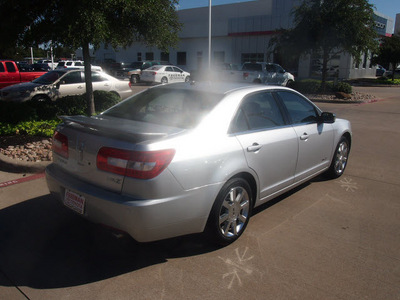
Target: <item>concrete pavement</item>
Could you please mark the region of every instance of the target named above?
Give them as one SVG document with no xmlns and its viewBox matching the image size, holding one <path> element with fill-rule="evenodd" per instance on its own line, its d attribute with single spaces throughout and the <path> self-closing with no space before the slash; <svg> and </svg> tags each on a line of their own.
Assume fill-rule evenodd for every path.
<svg viewBox="0 0 400 300">
<path fill-rule="evenodd" d="M 209 244 L 198 235 L 145 244 L 139 244 L 127 238 L 117 239 L 107 231 L 84 220 L 62 207 L 49 196 L 44 179 L 37 179 L 0 188 L 0 296 L 6 299 L 249 299 L 400 299 L 400 111 L 400 88 L 375 88 L 357 87 L 356 89 L 377 95 L 382 101 L 366 104 L 339 104 L 319 103 L 320 108 L 352 121 L 354 138 L 348 166 L 343 176 L 336 180 L 316 179 L 256 209 L 245 233 L 236 243 L 224 248 L 217 248 Z M 15 177 L 24 175 L 0 172 L 0 178 Z"/>
</svg>

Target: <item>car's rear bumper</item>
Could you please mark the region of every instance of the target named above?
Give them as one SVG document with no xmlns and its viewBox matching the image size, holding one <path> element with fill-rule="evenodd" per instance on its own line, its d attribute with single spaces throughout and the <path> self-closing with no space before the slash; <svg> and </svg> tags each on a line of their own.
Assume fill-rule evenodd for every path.
<svg viewBox="0 0 400 300">
<path fill-rule="evenodd" d="M 64 201 L 65 190 L 67 189 L 80 195 L 85 199 L 84 210 L 82 216 L 96 223 L 99 223 L 126 232 L 139 242 L 148 242 L 188 234 L 201 232 L 203 231 L 213 204 L 215 196 L 220 189 L 220 185 L 215 185 L 207 186 L 187 191 L 183 191 L 181 195 L 167 198 L 149 199 L 140 200 L 103 189 L 99 187 L 81 181 L 65 172 L 54 163 L 46 168 L 47 185 L 52 195 L 62 202 Z"/>
</svg>

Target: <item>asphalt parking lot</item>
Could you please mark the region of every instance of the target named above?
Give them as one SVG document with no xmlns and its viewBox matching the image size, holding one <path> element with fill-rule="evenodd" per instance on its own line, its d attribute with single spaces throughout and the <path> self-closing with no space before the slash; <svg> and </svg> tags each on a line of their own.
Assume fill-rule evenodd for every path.
<svg viewBox="0 0 400 300">
<path fill-rule="evenodd" d="M 218 248 L 209 244 L 199 235 L 178 238 L 141 245 L 128 238 L 117 238 L 108 231 L 92 224 L 65 209 L 50 197 L 43 177 L 36 174 L 11 173 L 0 171 L 0 182 L 11 182 L 0 188 L 0 299 L 383 299 L 400 299 L 400 88 L 386 87 L 356 87 L 355 90 L 376 95 L 380 101 L 366 104 L 346 104 L 318 103 L 319 107 L 351 121 L 353 128 L 353 143 L 348 166 L 343 176 L 335 180 L 315 179 L 257 209 L 244 234 L 238 241 L 224 248 Z M 19 182 L 22 177 L 29 180 Z"/>
</svg>

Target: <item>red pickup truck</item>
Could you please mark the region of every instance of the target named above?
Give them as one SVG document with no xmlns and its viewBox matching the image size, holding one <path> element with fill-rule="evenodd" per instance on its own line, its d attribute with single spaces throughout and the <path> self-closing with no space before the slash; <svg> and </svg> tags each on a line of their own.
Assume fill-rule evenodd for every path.
<svg viewBox="0 0 400 300">
<path fill-rule="evenodd" d="M 23 82 L 28 82 L 33 80 L 41 76 L 47 72 L 30 71 L 24 72 L 19 70 L 17 65 L 14 61 L 8 60 L 0 60 L 0 89 L 7 86 L 12 85 Z"/>
</svg>

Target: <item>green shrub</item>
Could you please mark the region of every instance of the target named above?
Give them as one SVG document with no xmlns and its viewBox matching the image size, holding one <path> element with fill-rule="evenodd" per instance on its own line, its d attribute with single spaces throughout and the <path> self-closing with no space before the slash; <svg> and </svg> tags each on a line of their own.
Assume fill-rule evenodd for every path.
<svg viewBox="0 0 400 300">
<path fill-rule="evenodd" d="M 18 123 L 19 124 L 0 123 L 0 135 L 14 135 L 18 134 L 23 135 L 34 135 L 38 136 L 51 137 L 54 133 L 55 128 L 60 122 L 60 120 L 49 120 L 45 121 L 26 121 Z"/>
<path fill-rule="evenodd" d="M 121 100 L 119 96 L 117 94 L 109 92 L 103 91 L 94 91 L 94 100 L 96 113 L 100 113 L 104 111 L 112 106 L 116 104 Z"/>
<path fill-rule="evenodd" d="M 303 80 L 297 81 L 293 83 L 292 88 L 304 94 L 316 94 L 321 93 L 323 92 L 321 87 L 321 80 L 311 79 L 307 79 Z M 352 88 L 350 84 L 343 82 L 338 82 L 336 83 L 332 81 L 327 81 L 325 84 L 325 90 L 324 92 L 327 93 L 342 92 L 350 94 L 352 93 Z"/>
<path fill-rule="evenodd" d="M 29 121 L 30 120 L 35 120 L 38 118 L 36 113 L 36 109 L 30 106 L 25 103 L 14 102 L 10 102 L 0 101 L 0 122 L 5 123 L 15 124 L 23 120 Z"/>
<path fill-rule="evenodd" d="M 62 115 L 86 115 L 87 108 L 85 94 L 78 96 L 69 96 L 61 98 L 54 102 L 37 102 L 29 101 L 21 103 L 9 102 L 0 102 L 0 135 L 8 135 L 23 134 L 45 136 L 52 136 L 55 128 L 60 121 L 57 116 Z M 118 103 L 121 99 L 115 94 L 110 92 L 100 91 L 95 91 L 94 94 L 96 113 L 99 113 Z"/>
<path fill-rule="evenodd" d="M 321 81 L 319 80 L 309 79 L 306 79 L 302 80 L 293 82 L 292 87 L 294 89 L 301 93 L 308 94 L 314 94 L 319 92 L 321 84 Z"/>
<path fill-rule="evenodd" d="M 352 92 L 352 86 L 349 84 L 345 82 L 338 82 L 334 87 L 334 91 L 337 92 L 345 92 L 343 93 L 351 94 Z"/>
</svg>

